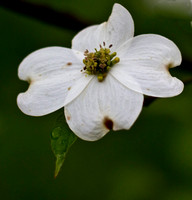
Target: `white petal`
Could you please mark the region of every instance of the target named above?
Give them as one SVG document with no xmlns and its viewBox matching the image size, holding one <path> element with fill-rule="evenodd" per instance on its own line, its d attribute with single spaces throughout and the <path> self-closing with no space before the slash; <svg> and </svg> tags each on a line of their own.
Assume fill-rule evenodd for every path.
<svg viewBox="0 0 192 200">
<path fill-rule="evenodd" d="M 100 26 L 99 25 L 95 25 L 84 29 L 81 31 L 73 38 L 72 43 L 72 49 L 79 50 L 77 51 L 85 52 L 85 50 L 90 50 L 88 51 L 93 52 L 95 48 L 98 48 L 100 43 L 99 42 L 99 38 L 100 34 L 98 30 L 100 30 Z"/>
<path fill-rule="evenodd" d="M 53 76 L 58 75 L 62 73 L 65 73 L 65 70 L 72 71 L 70 70 L 80 69 L 80 71 L 83 66 L 83 61 L 82 63 L 83 57 L 84 59 L 83 53 L 66 48 L 60 47 L 46 47 L 48 48 L 43 48 L 32 53 L 27 56 L 21 63 L 18 70 L 18 74 L 20 79 L 32 82 L 30 81 L 35 81 L 41 79 L 47 78 L 47 76 Z"/>
<path fill-rule="evenodd" d="M 84 74 L 85 75 L 75 81 L 71 87 L 69 89 L 68 87 L 68 92 L 64 102 L 64 106 L 66 106 L 68 104 L 74 99 L 80 95 L 78 94 L 82 94 L 80 93 L 85 89 L 88 84 L 94 77 L 94 75 L 90 75 Z"/>
<path fill-rule="evenodd" d="M 87 48 L 90 52 L 94 51 L 95 48 L 99 48 L 100 43 L 102 46 L 104 41 L 105 42 L 107 47 L 112 44 L 113 45 L 112 50 L 113 50 L 120 46 L 129 39 L 133 37 L 134 33 L 134 23 L 132 18 L 129 12 L 124 7 L 119 4 L 115 3 L 117 4 L 114 4 L 112 12 L 108 20 L 108 22 L 105 22 L 99 25 L 91 26 L 87 28 L 86 28 L 80 32 L 73 38 L 72 43 L 72 49 L 73 49 L 84 52 Z"/>
<path fill-rule="evenodd" d="M 181 54 L 179 50 L 175 44 L 171 41 L 164 37 L 157 35 L 149 34 L 138 36 L 129 41 L 121 47 L 118 51 L 118 55 L 120 58 L 120 62 L 112 68 L 110 72 L 114 77 L 118 79 L 121 83 L 133 90 L 140 92 L 146 95 L 160 97 L 169 97 L 177 95 L 181 93 L 183 89 L 183 83 L 176 78 L 171 76 L 168 69 L 174 67 L 181 64 Z"/>
<path fill-rule="evenodd" d="M 106 25 L 106 29 L 105 40 L 107 44 L 108 45 L 113 44 L 113 49 L 115 50 L 128 40 L 134 36 L 134 23 L 132 17 L 126 8 L 125 8 L 119 4 L 115 3 L 113 7 L 112 13 Z"/>
<path fill-rule="evenodd" d="M 98 82 L 97 77 L 93 79 L 82 93 L 74 100 L 65 107 L 65 115 L 69 126 L 74 133 L 81 138 L 85 140 L 92 141 L 98 140 L 102 137 L 112 128 L 113 130 L 128 129 L 132 126 L 141 111 L 143 103 L 143 95 L 139 93 L 133 91 L 124 86 L 114 78 L 111 76 L 109 74 L 103 82 Z"/>
<path fill-rule="evenodd" d="M 52 112 L 64 106 L 65 99 L 70 91 L 71 87 L 75 84 L 78 79 L 82 79 L 82 76 L 85 80 L 83 85 L 79 84 L 78 90 L 81 91 L 85 88 L 89 81 L 80 71 L 83 67 L 83 65 L 77 57 L 76 55 L 81 53 L 75 52 L 70 49 L 63 48 L 57 47 L 49 47 L 37 51 L 31 54 L 25 58 L 19 67 L 19 75 L 20 79 L 29 81 L 30 85 L 27 91 L 18 95 L 17 102 L 20 109 L 25 113 L 29 115 L 38 116 L 44 115 Z M 70 94 L 70 100 L 71 100 L 80 94 Z"/>
</svg>

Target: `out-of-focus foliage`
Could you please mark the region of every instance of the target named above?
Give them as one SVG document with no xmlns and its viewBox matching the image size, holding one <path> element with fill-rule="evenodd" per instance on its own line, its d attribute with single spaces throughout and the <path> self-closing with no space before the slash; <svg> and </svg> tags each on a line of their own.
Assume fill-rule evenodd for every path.
<svg viewBox="0 0 192 200">
<path fill-rule="evenodd" d="M 156 11 L 161 15 L 163 14 L 168 16 L 172 18 L 184 18 L 182 19 L 192 18 L 192 7 L 191 0 L 144 0 L 147 4 L 148 6 L 152 8 Z"/>
<path fill-rule="evenodd" d="M 55 181 L 53 177 L 55 162 L 54 156 L 51 151 L 50 140 L 50 133 L 59 112 L 53 113 L 47 116 L 37 118 L 27 116 L 21 113 L 16 104 L 16 97 L 18 93 L 27 89 L 27 84 L 17 79 L 17 68 L 22 59 L 28 54 L 37 49 L 48 46 L 61 46 L 70 47 L 72 38 L 77 33 L 42 23 L 19 14 L 0 8 L 0 78 L 1 82 L 0 87 L 0 177 L 0 183 L 1 199 L 8 200 L 40 200 L 44 199 L 49 200 L 73 199 L 94 200 L 102 199 L 109 200 L 155 200 L 192 200 L 192 117 L 192 84 L 186 85 L 184 92 L 178 97 L 157 100 L 147 107 L 143 109 L 142 113 L 130 131 L 111 132 L 101 140 L 94 142 L 77 141 L 70 150 L 60 174 Z M 192 61 L 192 29 L 188 18 L 171 17 L 150 7 L 144 0 L 117 1 L 125 6 L 131 13 L 135 21 L 136 35 L 146 33 L 154 33 L 163 35 L 174 41 L 179 47 L 185 60 Z M 100 23 L 107 20 L 115 1 L 111 0 L 106 1 L 96 0 L 91 1 L 79 0 L 36 0 L 36 3 L 43 3 L 56 9 L 66 11 L 84 20 L 88 19 L 94 23 Z M 184 66 L 170 70 L 180 78 L 185 79 L 192 76 L 191 70 L 186 71 Z"/>
</svg>

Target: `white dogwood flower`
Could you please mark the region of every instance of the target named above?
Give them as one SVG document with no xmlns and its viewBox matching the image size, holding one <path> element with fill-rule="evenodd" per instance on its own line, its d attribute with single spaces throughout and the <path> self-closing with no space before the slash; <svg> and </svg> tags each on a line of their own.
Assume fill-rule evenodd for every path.
<svg viewBox="0 0 192 200">
<path fill-rule="evenodd" d="M 25 58 L 20 65 L 18 73 L 21 80 L 28 81 L 30 85 L 27 91 L 18 95 L 17 102 L 19 107 L 25 114 L 33 116 L 40 116 L 48 114 L 64 107 L 66 120 L 70 128 L 76 135 L 85 140 L 92 141 L 97 140 L 104 136 L 111 129 L 116 130 L 125 129 L 129 129 L 133 124 L 142 110 L 144 95 L 159 97 L 171 97 L 180 94 L 183 89 L 183 83 L 176 78 L 171 76 L 168 69 L 180 65 L 181 61 L 181 53 L 175 44 L 171 41 L 159 35 L 151 34 L 147 34 L 134 37 L 134 25 L 133 20 L 130 14 L 124 7 L 119 4 L 115 4 L 113 8 L 112 13 L 107 22 L 86 28 L 77 34 L 72 41 L 72 49 L 60 47 L 48 47 L 34 52 Z"/>
</svg>

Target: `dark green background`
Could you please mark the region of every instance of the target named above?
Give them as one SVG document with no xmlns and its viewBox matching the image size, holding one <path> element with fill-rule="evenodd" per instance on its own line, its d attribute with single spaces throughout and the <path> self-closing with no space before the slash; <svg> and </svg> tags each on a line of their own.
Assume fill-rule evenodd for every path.
<svg viewBox="0 0 192 200">
<path fill-rule="evenodd" d="M 16 98 L 19 93 L 27 89 L 27 84 L 19 80 L 17 76 L 18 65 L 26 55 L 37 49 L 48 46 L 61 46 L 70 47 L 72 39 L 77 32 L 59 28 L 8 10 L 0 7 L 0 199 L 7 200 L 81 200 L 96 200 L 100 199 L 113 200 L 192 200 L 192 83 L 187 85 L 183 93 L 177 97 L 157 100 L 149 106 L 144 108 L 138 119 L 130 131 L 111 132 L 102 139 L 96 142 L 88 142 L 78 139 L 69 152 L 61 172 L 57 179 L 53 179 L 55 159 L 50 146 L 50 134 L 58 112 L 42 117 L 37 118 L 24 115 L 17 107 Z M 162 12 L 153 7 L 149 8 L 144 0 L 117 1 L 125 6 L 131 13 L 134 19 L 136 29 L 134 34 L 153 33 L 160 34 L 167 37 L 175 42 L 181 50 L 184 60 L 191 64 L 187 67 L 183 65 L 170 71 L 181 79 L 186 80 L 192 76 L 192 27 L 190 27 L 190 15 L 172 15 L 172 12 Z M 30 2 L 43 3 L 57 10 L 67 12 L 85 21 L 100 23 L 107 20 L 115 1 L 111 0 L 106 1 L 100 0 L 87 1 L 83 0 L 34 0 Z"/>
</svg>

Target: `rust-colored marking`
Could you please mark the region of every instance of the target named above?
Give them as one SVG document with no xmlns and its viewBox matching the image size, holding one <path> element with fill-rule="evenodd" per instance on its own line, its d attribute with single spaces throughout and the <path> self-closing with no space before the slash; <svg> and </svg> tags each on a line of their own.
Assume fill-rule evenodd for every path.
<svg viewBox="0 0 192 200">
<path fill-rule="evenodd" d="M 110 130 L 113 129 L 113 122 L 110 118 L 106 117 L 105 117 L 103 121 L 104 124 L 106 128 Z"/>
<path fill-rule="evenodd" d="M 70 116 L 67 116 L 67 117 L 68 122 L 71 118 Z"/>
</svg>

